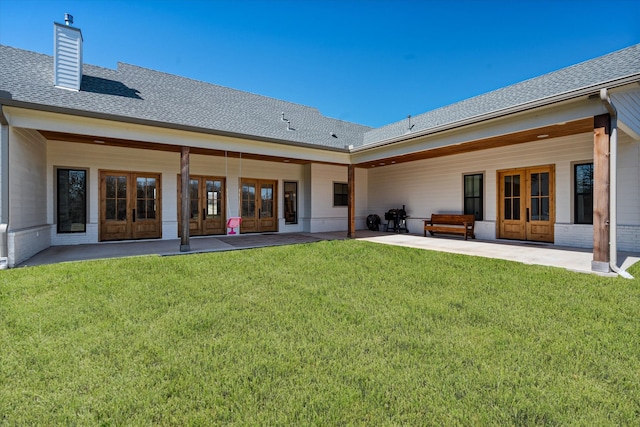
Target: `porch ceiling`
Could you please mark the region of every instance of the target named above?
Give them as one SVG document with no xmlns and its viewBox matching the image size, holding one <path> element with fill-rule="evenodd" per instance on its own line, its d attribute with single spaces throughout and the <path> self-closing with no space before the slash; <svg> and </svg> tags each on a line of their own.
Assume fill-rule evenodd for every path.
<svg viewBox="0 0 640 427">
<path fill-rule="evenodd" d="M 386 157 L 382 157 L 378 159 L 355 164 L 355 166 L 365 168 L 379 167 L 408 162 L 476 151 L 519 144 L 589 132 L 593 132 L 593 117 L 581 119 L 564 123 L 541 127 L 524 131 L 471 141 L 453 145 L 424 150 L 407 154 Z M 538 137 L 542 135 L 547 135 L 542 138 Z"/>
<path fill-rule="evenodd" d="M 39 130 L 38 132 L 46 139 L 50 141 L 60 141 L 95 145 L 121 147 L 128 148 L 181 153 L 181 145 L 164 144 L 149 142 L 96 136 L 84 135 L 70 133 Z M 300 164 L 308 164 L 313 162 L 312 161 L 304 159 L 254 154 L 236 151 L 229 151 L 196 147 L 190 147 L 190 153 L 195 154 L 213 156 L 227 157 L 237 158 L 241 155 L 243 159 L 259 160 L 272 162 Z M 324 163 L 315 161 L 313 163 Z"/>
</svg>

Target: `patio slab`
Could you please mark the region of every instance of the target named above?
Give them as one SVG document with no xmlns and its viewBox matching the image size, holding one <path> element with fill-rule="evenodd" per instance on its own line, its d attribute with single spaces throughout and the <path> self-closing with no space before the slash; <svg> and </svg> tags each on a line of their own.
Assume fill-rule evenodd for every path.
<svg viewBox="0 0 640 427">
<path fill-rule="evenodd" d="M 158 240 L 117 242 L 94 244 L 62 246 L 52 246 L 19 265 L 19 267 L 107 258 L 149 255 L 167 256 L 193 253 L 214 252 L 283 245 L 318 242 L 324 240 L 339 240 L 346 239 L 346 232 L 327 232 L 323 233 L 284 233 L 250 234 L 234 236 L 196 237 L 190 239 L 191 252 L 179 252 L 180 240 Z M 587 249 L 569 248 L 552 245 L 526 242 L 468 240 L 455 237 L 426 237 L 416 234 L 401 234 L 361 230 L 356 233 L 357 239 L 376 243 L 410 247 L 421 249 L 508 260 L 524 263 L 558 267 L 579 272 L 591 273 L 592 250 Z M 640 259 L 640 254 L 618 252 L 618 262 L 625 270 Z"/>
</svg>

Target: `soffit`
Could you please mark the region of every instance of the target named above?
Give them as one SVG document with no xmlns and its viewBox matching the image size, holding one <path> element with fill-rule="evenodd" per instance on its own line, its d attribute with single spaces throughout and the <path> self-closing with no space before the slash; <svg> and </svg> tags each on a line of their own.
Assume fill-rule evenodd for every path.
<svg viewBox="0 0 640 427">
<path fill-rule="evenodd" d="M 98 146 L 108 146 L 148 150 L 181 153 L 181 145 L 163 144 L 148 142 L 106 137 L 85 135 L 61 132 L 39 130 L 38 132 L 46 139 L 50 141 L 58 141 L 87 144 Z M 190 154 L 193 154 L 237 158 L 241 156 L 244 159 L 267 161 L 272 162 L 300 164 L 302 165 L 312 163 L 310 160 L 304 159 L 254 154 L 237 151 L 229 151 L 196 147 L 190 147 Z M 320 163 L 335 164 L 329 162 L 312 161 L 314 163 Z"/>
<path fill-rule="evenodd" d="M 593 117 L 572 121 L 562 124 L 557 124 L 499 136 L 470 141 L 458 144 L 441 147 L 400 155 L 386 157 L 354 164 L 358 167 L 367 168 L 384 166 L 458 154 L 537 141 L 589 132 L 593 132 Z M 540 139 L 540 135 L 549 135 Z"/>
</svg>

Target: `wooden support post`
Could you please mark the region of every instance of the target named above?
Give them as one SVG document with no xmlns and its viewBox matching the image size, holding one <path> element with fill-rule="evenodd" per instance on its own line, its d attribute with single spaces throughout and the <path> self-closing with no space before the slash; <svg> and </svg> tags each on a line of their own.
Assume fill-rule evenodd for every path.
<svg viewBox="0 0 640 427">
<path fill-rule="evenodd" d="M 180 252 L 186 252 L 190 251 L 190 238 L 189 234 L 190 212 L 189 184 L 190 180 L 189 170 L 190 162 L 190 152 L 189 147 L 183 146 L 181 148 L 181 223 L 179 224 L 181 232 Z"/>
<path fill-rule="evenodd" d="M 594 117 L 594 142 L 593 211 L 593 253 L 592 270 L 600 272 L 610 272 L 610 235 L 609 230 L 610 222 L 610 167 L 609 158 L 610 146 L 611 118 L 609 114 L 604 114 Z"/>
<path fill-rule="evenodd" d="M 348 167 L 348 229 L 347 238 L 356 238 L 355 227 L 356 229 L 355 222 L 355 166 L 350 164 Z"/>
</svg>

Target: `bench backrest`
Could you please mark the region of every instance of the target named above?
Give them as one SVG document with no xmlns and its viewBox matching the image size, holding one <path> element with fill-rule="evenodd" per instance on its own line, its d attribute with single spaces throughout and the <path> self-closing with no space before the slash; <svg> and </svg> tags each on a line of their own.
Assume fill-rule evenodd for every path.
<svg viewBox="0 0 640 427">
<path fill-rule="evenodd" d="M 465 223 L 474 224 L 475 222 L 475 216 L 472 214 L 463 215 L 449 214 L 431 214 L 431 223 L 434 224 L 464 225 Z"/>
</svg>

